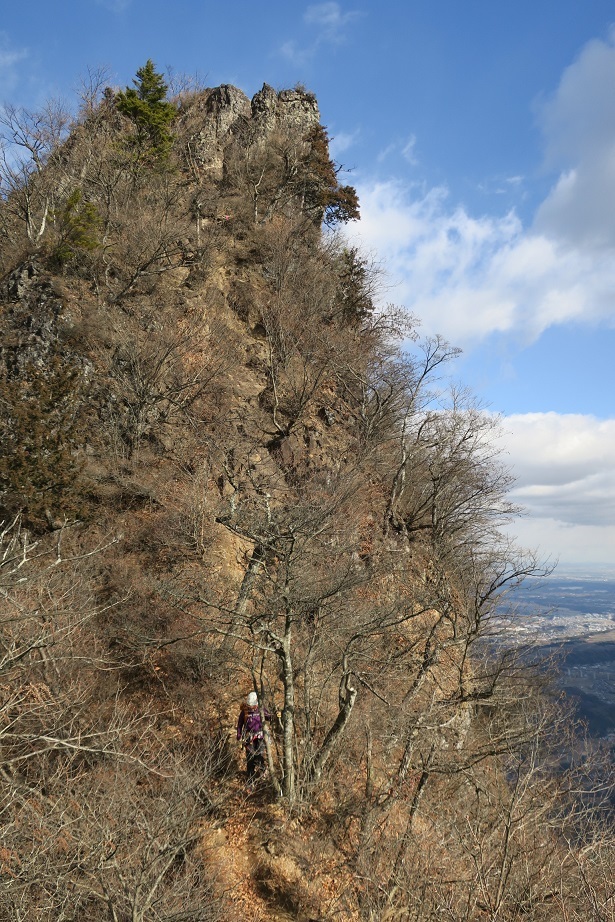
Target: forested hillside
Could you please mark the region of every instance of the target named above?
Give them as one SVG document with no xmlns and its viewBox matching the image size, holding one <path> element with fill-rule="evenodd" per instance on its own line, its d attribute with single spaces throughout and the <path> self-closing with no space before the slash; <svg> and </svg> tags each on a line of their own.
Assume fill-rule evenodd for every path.
<svg viewBox="0 0 615 922">
<path fill-rule="evenodd" d="M 510 478 L 492 449 L 493 420 L 465 394 L 444 389 L 442 373 L 456 350 L 438 338 L 422 340 L 417 323 L 401 309 L 375 310 L 378 276 L 367 257 L 345 243 L 339 227 L 360 217 L 356 191 L 340 182 L 314 96 L 301 87 L 277 93 L 266 85 L 251 101 L 235 87 L 168 86 L 149 60 L 130 87 L 116 93 L 91 75 L 74 116 L 53 102 L 37 113 L 4 106 L 0 171 L 0 658 L 1 920 L 108 922 L 244 920 L 615 920 L 609 769 L 576 738 L 564 708 L 524 649 L 493 651 L 491 620 L 506 592 L 541 567 L 504 537 L 500 527 L 515 511 L 507 500 Z M 266 774 L 249 788 L 235 727 L 242 701 L 254 690 L 265 722 Z"/>
</svg>

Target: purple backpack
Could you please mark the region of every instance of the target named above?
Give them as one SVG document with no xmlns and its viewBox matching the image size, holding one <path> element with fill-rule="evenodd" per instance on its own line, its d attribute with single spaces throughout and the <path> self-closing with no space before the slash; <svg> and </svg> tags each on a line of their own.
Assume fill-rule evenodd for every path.
<svg viewBox="0 0 615 922">
<path fill-rule="evenodd" d="M 248 709 L 244 724 L 244 738 L 248 741 L 252 741 L 258 739 L 262 739 L 263 735 L 261 719 L 258 707 Z"/>
</svg>

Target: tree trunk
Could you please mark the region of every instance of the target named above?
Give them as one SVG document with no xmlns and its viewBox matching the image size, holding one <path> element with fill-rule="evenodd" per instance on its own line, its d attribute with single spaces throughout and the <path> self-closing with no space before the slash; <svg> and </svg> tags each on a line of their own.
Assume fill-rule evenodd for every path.
<svg viewBox="0 0 615 922">
<path fill-rule="evenodd" d="M 295 696 L 294 673 L 291 655 L 291 638 L 292 620 L 291 615 L 287 613 L 283 643 L 279 652 L 282 662 L 282 674 L 284 689 L 284 708 L 282 717 L 283 731 L 283 794 L 290 803 L 294 800 L 295 792 L 295 765 L 294 754 L 295 732 L 294 720 L 295 712 Z"/>
<path fill-rule="evenodd" d="M 334 749 L 343 734 L 351 714 L 357 695 L 357 689 L 350 684 L 350 677 L 345 671 L 340 684 L 340 706 L 336 720 L 328 732 L 322 746 L 313 761 L 309 771 L 309 780 L 316 781 L 321 777 L 322 772 Z"/>
<path fill-rule="evenodd" d="M 240 588 L 231 622 L 222 644 L 222 649 L 226 652 L 233 648 L 234 641 L 234 634 L 241 622 L 245 613 L 250 596 L 264 558 L 263 548 L 259 545 L 255 545 L 253 550 Z"/>
</svg>

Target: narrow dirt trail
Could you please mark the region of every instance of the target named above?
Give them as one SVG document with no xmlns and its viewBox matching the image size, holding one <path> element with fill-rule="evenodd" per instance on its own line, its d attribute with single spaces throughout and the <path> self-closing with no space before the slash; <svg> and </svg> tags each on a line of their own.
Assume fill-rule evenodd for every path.
<svg viewBox="0 0 615 922">
<path fill-rule="evenodd" d="M 227 779 L 226 816 L 217 828 L 205 830 L 201 842 L 203 858 L 214 878 L 216 890 L 226 895 L 234 905 L 238 919 L 253 922 L 297 922 L 297 915 L 275 904 L 275 900 L 267 897 L 258 881 L 266 871 L 267 854 L 264 845 L 267 840 L 267 831 L 276 825 L 283 826 L 284 818 L 281 809 L 272 804 L 268 790 L 246 791 L 242 773 L 233 778 Z"/>
</svg>

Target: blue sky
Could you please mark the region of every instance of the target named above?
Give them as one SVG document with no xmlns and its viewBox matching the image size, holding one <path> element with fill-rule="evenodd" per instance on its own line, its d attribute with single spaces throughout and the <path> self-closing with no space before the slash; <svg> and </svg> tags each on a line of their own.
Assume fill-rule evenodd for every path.
<svg viewBox="0 0 615 922">
<path fill-rule="evenodd" d="M 337 160 L 347 167 L 362 202 L 362 221 L 350 230 L 354 239 L 383 266 L 386 288 L 382 299 L 405 306 L 420 317 L 425 333 L 439 332 L 464 351 L 452 374 L 473 389 L 479 401 L 503 417 L 502 449 L 518 480 L 513 497 L 529 510 L 515 530 L 522 542 L 565 564 L 615 565 L 615 135 L 615 4 L 610 0 L 518 0 L 514 5 L 482 0 L 363 0 L 314 3 L 240 0 L 227 4 L 190 0 L 66 0 L 58 4 L 32 0 L 26 5 L 6 4 L 0 24 L 0 100 L 34 108 L 51 95 L 72 98 L 87 68 L 108 67 L 110 85 L 128 85 L 138 67 L 151 56 L 159 69 L 198 75 L 209 86 L 232 82 L 251 96 L 265 81 L 279 89 L 301 82 L 316 93 Z"/>
</svg>

